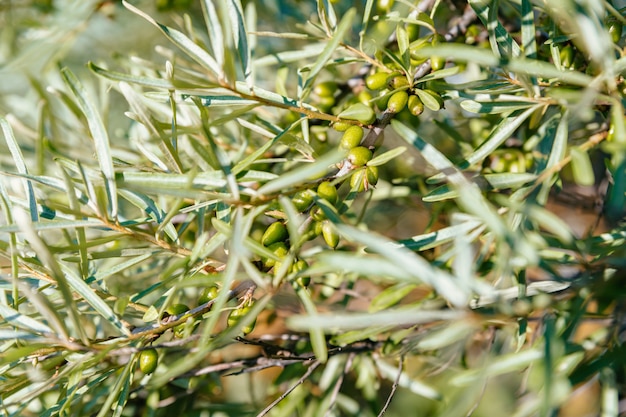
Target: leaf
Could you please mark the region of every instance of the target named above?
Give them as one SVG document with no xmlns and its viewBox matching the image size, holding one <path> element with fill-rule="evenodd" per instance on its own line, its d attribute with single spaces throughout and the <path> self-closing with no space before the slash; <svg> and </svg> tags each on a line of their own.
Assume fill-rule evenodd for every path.
<svg viewBox="0 0 626 417">
<path fill-rule="evenodd" d="M 571 147 L 569 150 L 571 159 L 572 173 L 576 184 L 583 186 L 592 186 L 595 182 L 595 177 L 591 161 L 587 152 L 577 147 Z"/>
<path fill-rule="evenodd" d="M 67 67 L 60 70 L 64 80 L 73 93 L 78 102 L 80 108 L 87 120 L 90 132 L 93 138 L 100 168 L 105 181 L 105 188 L 107 195 L 109 215 L 112 219 L 116 219 L 118 214 L 117 191 L 115 180 L 115 171 L 113 165 L 111 152 L 108 134 L 99 113 L 95 107 L 92 100 L 88 96 L 86 91 L 82 85 L 72 72 Z"/>
<path fill-rule="evenodd" d="M 249 87 L 252 88 L 251 55 L 248 45 L 248 37 L 245 25 L 242 6 L 240 0 L 228 0 L 228 14 L 230 18 L 231 29 L 234 39 L 234 43 L 238 52 L 243 74 L 246 81 Z"/>
<path fill-rule="evenodd" d="M 494 1 L 489 8 L 486 1 L 482 0 L 469 0 L 469 3 L 487 29 L 489 33 L 490 42 L 492 42 L 492 50 L 496 53 L 514 57 L 519 56 L 521 52 L 519 45 L 511 37 L 499 21 L 497 14 L 497 5 Z"/>
<path fill-rule="evenodd" d="M 400 284 L 385 289 L 375 296 L 370 304 L 368 311 L 373 313 L 384 310 L 398 303 L 417 287 L 415 284 L 410 285 Z"/>
<path fill-rule="evenodd" d="M 378 155 L 367 162 L 367 166 L 378 166 L 382 165 L 399 156 L 406 151 L 406 147 L 399 146 L 386 152 L 382 154 Z"/>
<path fill-rule="evenodd" d="M 224 46 L 226 43 L 223 37 L 223 29 L 216 9 L 212 0 L 203 0 L 201 4 L 206 27 L 207 27 L 212 50 L 215 57 L 216 63 L 219 68 L 224 68 L 225 50 Z"/>
<path fill-rule="evenodd" d="M 406 272 L 407 277 L 415 279 L 418 282 L 424 282 L 433 288 L 444 298 L 454 306 L 458 307 L 467 305 L 471 291 L 469 288 L 465 287 L 446 271 L 436 268 L 423 258 L 408 250 L 402 247 L 395 246 L 391 240 L 371 232 L 365 232 L 344 224 L 337 224 L 336 226 L 342 236 L 350 240 L 355 241 L 368 247 L 368 249 L 378 253 L 388 260 L 400 266 Z"/>
<path fill-rule="evenodd" d="M 369 123 L 375 119 L 375 115 L 374 110 L 370 107 L 362 103 L 357 103 L 351 105 L 340 113 L 338 117 L 343 119 L 354 120 L 359 121 L 363 123 Z"/>
<path fill-rule="evenodd" d="M 426 324 L 442 321 L 448 321 L 463 320 L 466 313 L 454 310 L 430 310 L 414 308 L 399 308 L 397 309 L 388 309 L 382 312 L 370 313 L 343 313 L 307 315 L 297 315 L 289 317 L 287 321 L 288 327 L 296 331 L 301 331 L 322 330 L 327 333 L 333 334 L 353 330 L 364 329 L 374 326 L 384 326 L 393 325 L 399 327 Z"/>
<path fill-rule="evenodd" d="M 147 14 L 132 5 L 125 0 L 122 0 L 122 3 L 127 9 L 143 18 L 156 27 L 169 39 L 182 50 L 198 63 L 215 74 L 219 78 L 224 78 L 224 73 L 222 67 L 219 66 L 213 57 L 178 30 L 171 28 L 159 23 Z"/>
<path fill-rule="evenodd" d="M 511 101 L 485 101 L 464 100 L 460 104 L 463 109 L 472 113 L 493 114 L 523 109 L 530 107 L 535 106 L 537 102 Z"/>
<path fill-rule="evenodd" d="M 89 69 L 98 75 L 113 81 L 122 81 L 141 86 L 146 87 L 163 89 L 172 90 L 176 88 L 170 81 L 166 79 L 146 77 L 138 75 L 121 73 L 102 68 L 89 61 L 87 65 Z"/>
<path fill-rule="evenodd" d="M 416 236 L 409 239 L 399 241 L 397 244 L 416 251 L 425 250 L 442 245 L 443 244 L 452 241 L 456 235 L 462 234 L 466 234 L 482 225 L 481 222 L 468 216 L 469 218 L 464 222 L 460 224 L 443 228 L 437 231 Z"/>
<path fill-rule="evenodd" d="M 308 73 L 306 82 L 302 90 L 306 90 L 311 88 L 317 76 L 330 58 L 335 52 L 351 26 L 356 13 L 356 8 L 351 8 L 345 13 L 332 37 Z"/>
<path fill-rule="evenodd" d="M 28 170 L 23 156 L 10 125 L 5 119 L 0 117 L 0 127 L 2 131 L 14 162 L 19 173 L 23 175 L 28 175 Z M 33 187 L 31 182 L 23 177 L 22 182 L 25 193 L 28 197 L 28 203 L 30 216 L 32 222 L 37 222 L 39 218 L 37 203 Z"/>
<path fill-rule="evenodd" d="M 503 144 L 515 131 L 539 106 L 535 105 L 525 110 L 523 113 L 516 112 L 510 116 L 503 118 L 501 122 L 497 125 L 487 139 L 473 153 L 466 157 L 464 162 L 460 164 L 460 168 L 462 169 L 470 167 L 482 161 L 495 150 Z"/>
<path fill-rule="evenodd" d="M 443 101 L 440 97 L 435 97 L 430 91 L 419 89 L 415 89 L 414 92 L 420 99 L 427 108 L 433 111 L 437 111 L 441 109 Z"/>
<path fill-rule="evenodd" d="M 256 193 L 259 195 L 265 195 L 286 189 L 292 186 L 310 181 L 312 177 L 317 177 L 326 173 L 332 165 L 341 161 L 343 157 L 343 153 L 339 151 L 331 151 L 321 157 L 312 163 L 304 165 L 282 174 L 280 177 L 261 186 Z"/>
<path fill-rule="evenodd" d="M 7 305 L 0 304 L 0 316 L 8 323 L 12 326 L 27 330 L 44 335 L 49 335 L 53 334 L 52 329 L 46 325 L 28 316 L 22 314 Z"/>
<path fill-rule="evenodd" d="M 328 360 L 328 352 L 323 329 L 318 327 L 309 327 L 307 330 L 309 331 L 311 339 L 311 344 L 316 357 L 322 364 Z M 307 289 L 299 286 L 296 292 L 303 305 L 309 319 L 315 320 L 321 316 L 317 313 L 317 308 Z"/>
<path fill-rule="evenodd" d="M 418 51 L 420 56 L 428 57 L 434 54 L 447 57 L 454 60 L 464 62 L 472 62 L 485 67 L 502 67 L 513 73 L 544 78 L 554 81 L 561 81 L 575 86 L 586 87 L 592 84 L 593 78 L 587 74 L 577 71 L 562 70 L 547 62 L 524 58 L 514 58 L 502 61 L 492 53 L 486 50 L 482 50 L 468 45 L 450 44 L 440 44 L 436 47 L 426 46 Z"/>
</svg>

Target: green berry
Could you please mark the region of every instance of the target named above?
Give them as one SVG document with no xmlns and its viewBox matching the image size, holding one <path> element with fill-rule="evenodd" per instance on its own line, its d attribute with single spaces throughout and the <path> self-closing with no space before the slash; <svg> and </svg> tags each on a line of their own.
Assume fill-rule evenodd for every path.
<svg viewBox="0 0 626 417">
<path fill-rule="evenodd" d="M 327 81 L 318 84 L 313 88 L 313 93 L 321 97 L 332 97 L 336 91 L 338 87 L 336 82 L 332 81 Z"/>
<path fill-rule="evenodd" d="M 372 159 L 372 152 L 368 148 L 361 146 L 353 148 L 349 151 L 347 158 L 350 163 L 354 166 L 361 166 L 365 165 L 368 161 Z"/>
<path fill-rule="evenodd" d="M 295 273 L 300 273 L 308 269 L 309 265 L 305 260 L 301 259 L 297 261 L 292 265 L 291 271 Z M 296 281 L 300 286 L 306 287 L 310 284 L 311 278 L 307 276 L 297 276 Z"/>
<path fill-rule="evenodd" d="M 393 6 L 395 2 L 395 0 L 378 0 L 376 3 L 376 8 L 379 13 L 388 13 L 391 9 Z"/>
<path fill-rule="evenodd" d="M 309 208 L 313 201 L 314 197 L 310 190 L 303 190 L 296 193 L 292 198 L 292 202 L 296 208 L 299 212 L 303 212 Z"/>
<path fill-rule="evenodd" d="M 392 76 L 388 77 L 388 86 L 392 89 L 397 89 L 408 86 L 409 84 L 408 80 L 407 80 L 406 76 L 402 75 L 394 74 Z"/>
<path fill-rule="evenodd" d="M 262 245 L 269 246 L 275 243 L 285 241 L 288 237 L 288 232 L 285 226 L 282 222 L 278 221 L 273 223 L 268 226 L 263 235 L 261 241 Z"/>
<path fill-rule="evenodd" d="M 166 308 L 166 312 L 168 315 L 173 316 L 180 315 L 189 311 L 189 307 L 187 305 L 177 303 L 179 304 L 173 304 L 169 306 Z"/>
<path fill-rule="evenodd" d="M 284 242 L 277 242 L 270 245 L 269 244 L 268 249 L 272 252 L 280 259 L 284 258 L 288 254 L 289 250 Z M 277 261 L 271 258 L 264 258 L 263 263 L 266 268 L 274 267 Z"/>
<path fill-rule="evenodd" d="M 398 113 L 404 109 L 407 104 L 408 100 L 408 95 L 406 91 L 402 90 L 395 93 L 390 97 L 387 106 L 387 110 L 392 113 Z"/>
<path fill-rule="evenodd" d="M 337 247 L 339 243 L 340 237 L 336 231 L 333 224 L 329 221 L 324 221 L 322 225 L 322 235 L 327 245 L 333 249 Z"/>
<path fill-rule="evenodd" d="M 249 313 L 251 306 L 249 305 L 247 306 L 240 307 L 231 311 L 228 317 L 227 322 L 228 327 L 232 327 L 236 326 L 241 319 Z M 244 326 L 241 330 L 244 336 L 252 332 L 256 322 L 256 318 L 254 321 L 246 326 Z"/>
<path fill-rule="evenodd" d="M 346 130 L 343 135 L 339 145 L 341 149 L 349 150 L 359 145 L 364 135 L 362 128 L 357 126 L 352 126 Z"/>
<path fill-rule="evenodd" d="M 431 68 L 433 72 L 436 71 L 443 69 L 445 66 L 446 60 L 444 57 L 438 56 L 433 56 L 429 59 L 431 60 Z"/>
<path fill-rule="evenodd" d="M 337 189 L 333 184 L 328 181 L 324 181 L 318 185 L 317 192 L 318 196 L 326 200 L 333 205 L 337 204 L 338 196 Z"/>
<path fill-rule="evenodd" d="M 362 170 L 358 171 L 353 174 L 350 179 L 350 185 L 352 190 L 356 189 L 357 192 L 362 192 L 367 190 L 371 187 L 376 185 L 378 181 L 378 168 L 375 166 L 369 166 Z"/>
<path fill-rule="evenodd" d="M 142 372 L 147 375 L 152 373 L 156 370 L 158 363 L 158 354 L 155 348 L 150 348 L 140 352 L 139 357 L 139 367 Z"/>
<path fill-rule="evenodd" d="M 365 79 L 366 86 L 371 90 L 378 90 L 383 88 L 387 86 L 387 80 L 390 74 L 383 72 L 376 72 Z"/>
<path fill-rule="evenodd" d="M 347 130 L 350 126 L 353 126 L 351 124 L 344 122 L 334 122 L 332 126 L 334 130 L 338 131 L 339 132 L 343 132 Z"/>
<path fill-rule="evenodd" d="M 607 21 L 608 31 L 611 37 L 612 41 L 616 44 L 620 41 L 623 28 L 623 24 L 618 20 L 616 18 L 612 17 Z"/>
<path fill-rule="evenodd" d="M 407 104 L 409 112 L 415 116 L 418 116 L 423 113 L 424 109 L 424 105 L 420 98 L 414 95 L 412 95 L 408 98 L 408 102 Z"/>
<path fill-rule="evenodd" d="M 357 96 L 358 101 L 361 103 L 369 106 L 371 101 L 373 97 L 372 96 L 367 90 L 363 89 Z"/>
<path fill-rule="evenodd" d="M 203 290 L 199 297 L 198 302 L 199 305 L 202 305 L 216 298 L 219 292 L 219 288 L 216 286 L 209 286 Z"/>
<path fill-rule="evenodd" d="M 310 214 L 313 219 L 314 220 L 319 221 L 317 222 L 322 221 L 326 219 L 326 216 L 324 212 L 321 208 L 322 207 L 315 207 L 311 212 Z"/>
<path fill-rule="evenodd" d="M 573 62 L 574 58 L 574 50 L 570 43 L 566 45 L 560 49 L 559 58 L 560 56 L 561 65 L 565 68 L 570 68 Z"/>
</svg>

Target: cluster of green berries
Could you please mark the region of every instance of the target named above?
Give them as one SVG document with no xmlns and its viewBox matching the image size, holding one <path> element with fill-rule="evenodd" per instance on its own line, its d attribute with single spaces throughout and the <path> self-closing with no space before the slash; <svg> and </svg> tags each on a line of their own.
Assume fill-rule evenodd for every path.
<svg viewBox="0 0 626 417">
<path fill-rule="evenodd" d="M 270 258 L 262 258 L 263 267 L 268 271 L 272 269 L 276 275 L 281 268 L 283 261 L 289 252 L 290 247 L 289 234 L 284 223 L 280 220 L 270 224 L 265 230 L 261 238 L 261 244 L 269 249 L 278 259 Z M 301 274 L 308 269 L 309 265 L 304 259 L 296 259 L 290 266 L 288 272 L 297 274 L 296 282 L 305 287 L 309 285 L 311 277 L 307 277 Z M 313 196 L 309 201 L 308 196 L 302 194 L 293 198 L 294 206 L 300 210 L 301 207 L 306 206 L 302 211 L 306 210 L 313 203 Z"/>
</svg>

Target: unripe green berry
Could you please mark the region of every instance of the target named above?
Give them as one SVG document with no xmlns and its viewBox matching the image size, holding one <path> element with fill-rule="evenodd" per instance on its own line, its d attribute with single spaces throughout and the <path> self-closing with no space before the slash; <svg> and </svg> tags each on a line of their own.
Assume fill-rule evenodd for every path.
<svg viewBox="0 0 626 417">
<path fill-rule="evenodd" d="M 415 116 L 418 116 L 423 113 L 424 109 L 424 105 L 420 98 L 414 95 L 412 95 L 408 98 L 408 102 L 407 104 L 409 112 Z"/>
<path fill-rule="evenodd" d="M 430 61 L 431 59 L 431 68 L 433 72 L 436 71 L 443 69 L 445 66 L 446 60 L 444 57 L 438 56 L 431 56 Z"/>
<path fill-rule="evenodd" d="M 403 90 L 402 91 L 398 91 L 391 96 L 387 104 L 387 110 L 392 113 L 398 113 L 403 110 L 406 105 L 408 101 L 408 93 Z"/>
<path fill-rule="evenodd" d="M 326 219 L 326 216 L 324 212 L 321 208 L 322 207 L 315 207 L 311 212 L 310 214 L 313 219 L 314 220 L 319 221 L 317 222 L 322 221 Z"/>
<path fill-rule="evenodd" d="M 332 126 L 333 129 L 339 132 L 343 132 L 347 130 L 348 128 L 352 126 L 351 124 L 344 122 L 334 122 Z"/>
<path fill-rule="evenodd" d="M 390 89 L 397 89 L 408 86 L 409 84 L 408 80 L 407 80 L 406 76 L 402 75 L 394 74 L 388 78 L 388 85 Z"/>
<path fill-rule="evenodd" d="M 189 311 L 189 307 L 187 305 L 178 303 L 177 304 L 173 304 L 167 307 L 166 310 L 167 315 L 172 316 L 180 315 Z"/>
<path fill-rule="evenodd" d="M 216 286 L 209 286 L 204 289 L 201 294 L 198 300 L 198 305 L 202 305 L 216 298 L 219 292 L 219 288 Z"/>
<path fill-rule="evenodd" d="M 299 273 L 304 271 L 308 269 L 309 266 L 308 263 L 304 260 L 301 259 L 297 261 L 292 265 L 292 272 Z M 296 278 L 296 282 L 300 285 L 307 288 L 310 283 L 311 279 L 309 276 L 299 276 Z"/>
<path fill-rule="evenodd" d="M 608 31 L 609 33 L 613 42 L 613 43 L 618 44 L 621 38 L 621 34 L 623 29 L 623 25 L 620 21 L 613 17 L 612 17 L 607 21 Z"/>
<path fill-rule="evenodd" d="M 339 145 L 341 149 L 349 150 L 359 145 L 363 137 L 364 133 L 362 128 L 357 126 L 352 126 L 346 130 L 343 135 Z"/>
<path fill-rule="evenodd" d="M 370 106 L 370 101 L 371 101 L 373 97 L 372 96 L 367 90 L 363 89 L 357 96 L 358 101 L 363 104 Z"/>
<path fill-rule="evenodd" d="M 327 245 L 333 249 L 337 247 L 339 243 L 340 237 L 336 231 L 333 224 L 329 221 L 324 221 L 322 225 L 322 235 Z"/>
<path fill-rule="evenodd" d="M 158 354 L 155 348 L 150 348 L 140 352 L 139 357 L 139 367 L 142 372 L 147 375 L 152 373 L 156 370 L 158 363 Z"/>
<path fill-rule="evenodd" d="M 373 186 L 377 184 L 379 178 L 378 169 L 376 166 L 367 166 L 364 170 L 360 170 L 356 172 L 352 175 L 350 179 L 350 185 L 352 190 L 356 189 L 357 192 L 362 192 L 367 190 Z"/>
<path fill-rule="evenodd" d="M 318 196 L 326 200 L 333 205 L 337 204 L 338 196 L 337 189 L 333 184 L 328 181 L 324 181 L 318 185 L 317 192 Z"/>
<path fill-rule="evenodd" d="M 262 237 L 261 242 L 264 246 L 269 246 L 275 243 L 285 241 L 288 237 L 288 232 L 285 226 L 282 222 L 278 221 L 273 223 L 268 226 L 264 233 Z"/>
<path fill-rule="evenodd" d="M 349 151 L 347 158 L 350 163 L 354 166 L 361 166 L 365 165 L 368 161 L 372 159 L 372 152 L 368 148 L 361 146 L 353 148 Z"/>
<path fill-rule="evenodd" d="M 387 86 L 387 80 L 390 74 L 383 72 L 377 72 L 372 74 L 365 79 L 366 86 L 371 90 L 378 90 L 383 88 Z"/>
<path fill-rule="evenodd" d="M 296 193 L 292 198 L 292 202 L 298 211 L 302 212 L 309 208 L 312 203 L 314 199 L 313 193 L 309 190 L 303 190 Z"/>
<path fill-rule="evenodd" d="M 228 327 L 232 327 L 236 326 L 241 319 L 247 314 L 248 314 L 252 306 L 248 305 L 248 306 L 239 307 L 231 311 L 228 317 L 227 322 Z M 256 322 L 256 318 L 254 321 L 241 329 L 241 331 L 244 336 L 252 332 Z"/>
<path fill-rule="evenodd" d="M 280 259 L 284 258 L 288 254 L 289 250 L 284 242 L 277 242 L 270 245 L 269 244 L 268 249 L 272 252 Z M 263 265 L 267 268 L 274 267 L 277 261 L 271 258 L 263 258 Z"/>
<path fill-rule="evenodd" d="M 574 50 L 570 43 L 566 45 L 560 49 L 559 58 L 560 56 L 561 65 L 565 68 L 570 68 L 573 62 L 574 58 Z"/>
<path fill-rule="evenodd" d="M 313 93 L 321 97 L 332 97 L 336 91 L 338 87 L 336 82 L 332 81 L 326 81 L 316 85 L 313 90 Z"/>
</svg>

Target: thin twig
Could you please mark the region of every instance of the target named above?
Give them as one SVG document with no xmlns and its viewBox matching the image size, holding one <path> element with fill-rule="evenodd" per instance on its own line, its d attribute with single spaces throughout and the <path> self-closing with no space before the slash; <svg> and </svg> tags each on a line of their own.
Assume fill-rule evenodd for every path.
<svg viewBox="0 0 626 417">
<path fill-rule="evenodd" d="M 256 417 L 262 417 L 266 415 L 270 411 L 281 401 L 307 379 L 321 363 L 320 361 L 314 361 L 302 377 L 293 385 L 289 388 L 279 397 L 258 414 Z"/>
<path fill-rule="evenodd" d="M 325 417 L 329 417 L 338 397 L 338 394 L 343 383 L 345 376 L 349 371 L 352 365 L 356 353 L 352 352 L 348 357 L 342 373 L 339 377 L 333 389 L 327 411 L 326 410 Z"/>
<path fill-rule="evenodd" d="M 399 381 L 403 372 L 404 355 L 401 355 L 400 357 L 398 369 L 398 374 L 396 378 L 393 383 L 391 391 L 387 399 L 385 404 L 378 415 L 378 417 L 382 417 L 386 412 L 397 389 L 399 385 Z"/>
</svg>

